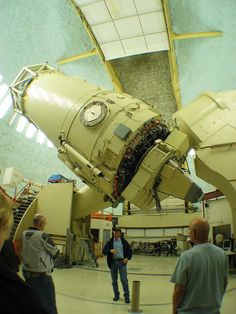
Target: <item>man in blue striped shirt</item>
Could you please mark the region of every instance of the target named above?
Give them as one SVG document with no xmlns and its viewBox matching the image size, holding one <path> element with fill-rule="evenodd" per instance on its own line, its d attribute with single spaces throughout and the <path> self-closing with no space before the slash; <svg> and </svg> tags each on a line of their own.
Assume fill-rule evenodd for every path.
<svg viewBox="0 0 236 314">
<path fill-rule="evenodd" d="M 173 296 L 173 314 L 219 314 L 222 301 L 226 288 L 228 280 L 228 259 L 224 251 L 220 248 L 208 242 L 209 224 L 206 219 L 195 219 L 189 224 L 190 240 L 195 244 L 191 249 L 184 252 L 180 257 L 171 280 L 175 284 Z"/>
</svg>

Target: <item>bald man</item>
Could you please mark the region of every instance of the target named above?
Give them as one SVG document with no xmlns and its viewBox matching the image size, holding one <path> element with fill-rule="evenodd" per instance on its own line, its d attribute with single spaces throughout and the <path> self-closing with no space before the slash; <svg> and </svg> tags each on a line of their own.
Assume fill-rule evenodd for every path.
<svg viewBox="0 0 236 314">
<path fill-rule="evenodd" d="M 45 216 L 40 214 L 36 214 L 33 219 L 33 226 L 27 230 L 23 232 L 22 237 L 22 247 L 21 254 L 23 265 L 22 269 L 24 277 L 26 281 L 31 287 L 39 299 L 42 306 L 49 314 L 57 314 L 55 291 L 54 285 L 51 274 L 53 270 L 54 264 L 54 259 L 59 253 L 59 251 L 48 234 L 44 233 L 43 231 L 47 222 Z"/>
<path fill-rule="evenodd" d="M 171 280 L 175 285 L 173 295 L 173 314 L 219 314 L 222 301 L 228 281 L 228 260 L 224 251 L 220 248 L 208 242 L 209 224 L 207 220 L 199 219 L 195 219 L 189 224 L 190 240 L 195 244 L 192 248 L 184 252 L 180 257 Z"/>
</svg>

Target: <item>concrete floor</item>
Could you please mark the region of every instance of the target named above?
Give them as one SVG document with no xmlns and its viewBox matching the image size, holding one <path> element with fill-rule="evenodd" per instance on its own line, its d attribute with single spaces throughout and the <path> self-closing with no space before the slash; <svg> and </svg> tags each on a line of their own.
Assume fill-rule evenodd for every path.
<svg viewBox="0 0 236 314">
<path fill-rule="evenodd" d="M 90 314 L 109 313 L 118 314 L 127 313 L 131 306 L 126 304 L 122 298 L 117 302 L 112 301 L 113 295 L 111 285 L 110 273 L 108 271 L 105 258 L 99 258 L 99 268 L 93 269 L 86 266 L 68 269 L 55 269 L 53 276 L 56 288 L 58 310 L 59 314 Z M 157 314 L 170 314 L 172 310 L 171 299 L 172 298 L 173 284 L 169 282 L 170 277 L 176 264 L 177 257 L 134 256 L 128 265 L 128 275 L 130 290 L 132 290 L 132 281 L 137 280 L 141 281 L 140 296 L 140 308 L 144 313 Z M 230 275 L 229 284 L 224 299 L 221 314 L 235 314 L 236 284 L 236 276 Z"/>
</svg>

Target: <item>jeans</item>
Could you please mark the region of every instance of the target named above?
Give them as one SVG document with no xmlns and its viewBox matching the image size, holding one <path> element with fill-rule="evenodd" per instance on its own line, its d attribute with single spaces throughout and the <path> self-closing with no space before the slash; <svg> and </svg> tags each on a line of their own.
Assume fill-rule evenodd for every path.
<svg viewBox="0 0 236 314">
<path fill-rule="evenodd" d="M 51 276 L 45 276 L 47 275 L 35 277 L 30 276 L 30 273 L 23 270 L 23 275 L 27 284 L 31 287 L 35 294 L 38 298 L 40 302 L 42 307 L 50 314 L 57 314 L 55 290 L 54 284 Z"/>
<path fill-rule="evenodd" d="M 119 298 L 119 292 L 117 278 L 118 280 L 118 273 L 119 271 L 120 278 L 122 285 L 124 293 L 125 300 L 129 300 L 129 289 L 127 275 L 127 268 L 125 264 L 123 264 L 121 260 L 113 260 L 110 271 L 112 280 L 112 283 L 114 295 L 115 297 Z"/>
</svg>

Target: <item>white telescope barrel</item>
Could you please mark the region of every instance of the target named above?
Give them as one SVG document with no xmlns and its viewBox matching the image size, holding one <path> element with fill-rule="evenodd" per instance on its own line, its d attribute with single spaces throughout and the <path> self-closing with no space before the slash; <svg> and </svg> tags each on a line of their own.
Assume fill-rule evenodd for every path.
<svg viewBox="0 0 236 314">
<path fill-rule="evenodd" d="M 159 111 L 152 108 L 146 103 L 127 94 L 104 90 L 76 77 L 70 77 L 46 65 L 38 65 L 23 68 L 11 86 L 15 110 L 27 117 L 32 122 L 51 140 L 59 152 L 59 158 L 87 184 L 101 193 L 110 201 L 117 204 L 125 198 L 132 201 L 136 205 L 142 208 L 150 208 L 154 203 L 152 189 L 154 185 L 158 187 L 156 183 L 156 177 L 160 175 L 164 165 L 175 153 L 172 148 L 165 149 L 159 142 L 165 141 L 169 134 L 168 128 L 162 121 L 162 117 Z M 152 173 L 147 175 L 143 186 L 139 187 L 132 180 L 138 172 L 144 159 L 143 172 L 147 170 Z M 189 179 L 183 176 L 187 190 L 192 183 Z M 156 147 L 156 153 L 147 158 L 147 153 Z M 169 191 L 167 183 L 163 189 L 167 193 L 174 195 L 174 191 Z M 154 162 L 156 157 L 157 166 L 153 167 L 146 166 Z M 186 191 L 177 194 L 184 197 Z M 167 174 L 162 179 L 166 180 Z M 139 188 L 143 191 L 140 195 Z M 127 187 L 129 192 L 125 193 Z"/>
</svg>

